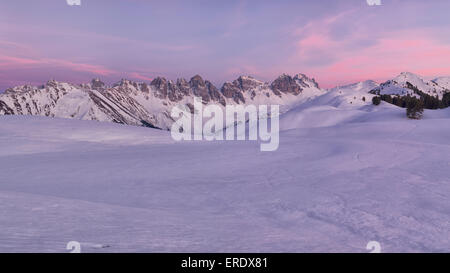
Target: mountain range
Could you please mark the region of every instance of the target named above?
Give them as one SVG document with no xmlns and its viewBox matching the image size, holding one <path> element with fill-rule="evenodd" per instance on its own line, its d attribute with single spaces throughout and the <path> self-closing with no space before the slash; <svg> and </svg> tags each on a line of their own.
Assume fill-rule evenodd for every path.
<svg viewBox="0 0 450 273">
<path fill-rule="evenodd" d="M 272 83 L 263 83 L 245 76 L 218 89 L 197 77 L 189 81 L 179 80 L 174 83 L 160 78 L 149 84 L 124 81 L 109 87 L 97 80 L 85 85 L 75 85 L 51 81 L 43 87 L 16 87 L 0 95 L 0 109 L 5 116 L 0 117 L 0 252 L 65 252 L 67 241 L 79 240 L 83 252 L 197 252 L 201 253 L 222 251 L 283 253 L 322 252 L 366 252 L 368 240 L 378 240 L 384 253 L 414 252 L 438 253 L 450 251 L 450 194 L 449 165 L 450 109 L 424 110 L 424 119 L 419 121 L 406 119 L 405 109 L 384 101 L 375 106 L 372 102 L 381 85 L 371 80 L 325 90 L 302 75 L 291 77 L 284 75 Z M 79 119 L 92 119 L 147 126 L 140 118 L 157 118 L 153 126 L 161 128 L 172 121 L 164 116 L 172 105 L 192 103 L 194 94 L 203 94 L 204 104 L 285 103 L 279 124 L 279 148 L 272 152 L 261 152 L 259 144 L 264 141 L 176 141 L 168 131 Z M 411 82 L 418 78 L 422 80 L 413 83 L 433 95 L 448 83 L 448 79 L 429 81 L 404 73 L 406 81 L 395 79 L 383 84 L 383 92 L 395 89 L 400 94 L 416 91 Z M 46 115 L 73 119 L 46 118 Z"/>
<path fill-rule="evenodd" d="M 104 121 L 132 125 L 152 127 L 167 130 L 174 121 L 170 115 L 171 109 L 177 105 L 185 105 L 192 110 L 193 97 L 201 97 L 204 105 L 217 104 L 223 107 L 227 105 L 248 105 L 275 104 L 280 105 L 282 114 L 296 107 L 302 107 L 308 101 L 315 103 L 326 103 L 333 106 L 353 106 L 371 104 L 371 96 L 383 94 L 389 94 L 401 96 L 414 95 L 417 89 L 426 94 L 440 98 L 450 89 L 450 77 L 443 77 L 430 81 L 412 73 L 405 72 L 392 79 L 380 84 L 373 81 L 367 81 L 323 90 L 314 79 L 302 74 L 298 74 L 294 76 L 283 74 L 270 83 L 261 81 L 249 76 L 242 76 L 231 82 L 225 82 L 220 89 L 215 87 L 211 82 L 197 75 L 188 80 L 180 79 L 173 81 L 160 77 L 155 78 L 149 83 L 136 82 L 124 79 L 110 87 L 98 79 L 94 79 L 90 83 L 77 85 L 53 80 L 48 81 L 45 85 L 39 87 L 27 85 L 19 86 L 8 89 L 0 95 L 0 115 L 31 115 L 88 120 Z"/>
</svg>

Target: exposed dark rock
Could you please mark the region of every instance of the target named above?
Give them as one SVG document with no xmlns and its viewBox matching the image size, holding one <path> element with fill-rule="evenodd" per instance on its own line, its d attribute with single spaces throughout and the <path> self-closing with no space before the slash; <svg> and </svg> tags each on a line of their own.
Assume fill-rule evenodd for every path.
<svg viewBox="0 0 450 273">
<path fill-rule="evenodd" d="M 168 88 L 168 84 L 166 79 L 162 77 L 156 77 L 151 83 L 151 85 L 155 87 L 156 91 L 156 96 L 163 99 L 167 98 Z"/>
<path fill-rule="evenodd" d="M 274 93 L 279 96 L 283 93 L 289 93 L 295 95 L 296 95 L 300 94 L 303 89 L 297 84 L 295 79 L 288 75 L 284 74 L 283 74 L 274 81 L 272 82 L 271 87 L 272 88 Z"/>
<path fill-rule="evenodd" d="M 223 85 L 221 89 L 222 94 L 227 98 L 231 98 L 237 103 L 245 103 L 245 99 L 242 93 L 242 90 L 234 83 L 236 82 L 230 83 L 228 82 Z"/>
<path fill-rule="evenodd" d="M 192 77 L 189 83 L 190 86 L 194 95 L 202 98 L 203 103 L 207 104 L 208 103 L 212 101 L 222 103 L 220 104 L 225 105 L 225 100 L 222 95 L 219 91 L 212 83 L 208 81 L 204 81 L 199 75 L 195 75 L 197 76 Z"/>
<path fill-rule="evenodd" d="M 103 83 L 100 79 L 96 78 L 98 79 L 93 79 L 91 82 L 91 87 L 92 89 L 100 91 L 105 89 L 106 86 L 104 82 Z"/>
<path fill-rule="evenodd" d="M 262 83 L 249 76 L 245 77 L 242 76 L 237 79 L 232 82 L 233 83 L 227 82 L 222 86 L 221 91 L 226 98 L 231 98 L 237 103 L 246 103 L 245 99 L 243 94 L 247 92 L 252 92 L 250 97 L 254 98 L 256 95 L 255 91 L 253 90 L 262 85 Z"/>
<path fill-rule="evenodd" d="M 14 110 L 12 108 L 8 107 L 8 105 L 2 101 L 0 101 L 0 114 L 7 115 L 12 115 L 14 114 Z"/>
</svg>

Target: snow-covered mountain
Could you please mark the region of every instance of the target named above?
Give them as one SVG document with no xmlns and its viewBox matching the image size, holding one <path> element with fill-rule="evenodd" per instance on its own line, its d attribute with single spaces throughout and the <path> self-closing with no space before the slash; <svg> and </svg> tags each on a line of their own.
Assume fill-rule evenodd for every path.
<svg viewBox="0 0 450 273">
<path fill-rule="evenodd" d="M 442 99 L 443 95 L 448 92 L 449 84 L 445 80 L 445 78 L 439 81 L 436 80 L 434 81 L 427 80 L 415 74 L 408 72 L 403 72 L 393 79 L 380 84 L 381 85 L 370 92 L 372 93 L 382 95 L 398 95 L 402 96 L 405 95 L 418 96 L 417 92 L 413 89 L 415 88 L 424 93 L 434 97 L 438 96 L 439 99 Z"/>
<path fill-rule="evenodd" d="M 434 82 L 440 86 L 448 90 L 450 90 L 450 77 L 440 77 L 433 80 L 433 82 Z"/>
<path fill-rule="evenodd" d="M 398 76 L 381 84 L 369 80 L 344 86 L 340 86 L 326 90 L 321 89 L 315 80 L 301 74 L 293 76 L 283 74 L 270 83 L 261 81 L 249 76 L 242 76 L 231 82 L 226 82 L 219 90 L 210 82 L 197 75 L 193 77 L 188 81 L 184 79 L 173 81 L 160 77 L 155 78 L 151 83 L 139 83 L 124 79 L 112 86 L 107 86 L 97 78 L 86 84 L 76 85 L 52 80 L 40 87 L 36 87 L 27 85 L 10 88 L 0 95 L 0 115 L 32 115 L 89 120 L 105 121 L 131 125 L 154 127 L 165 129 L 169 129 L 173 122 L 170 112 L 172 108 L 178 105 L 185 105 L 192 110 L 194 97 L 201 97 L 205 105 L 216 104 L 222 107 L 229 105 L 248 105 L 275 104 L 280 105 L 281 113 L 297 113 L 306 109 L 311 113 L 303 118 L 316 121 L 320 124 L 324 124 L 323 120 L 317 120 L 321 116 L 312 110 L 322 107 L 331 107 L 341 110 L 358 108 L 370 105 L 373 96 L 386 94 L 403 96 L 408 94 L 419 98 L 421 92 L 442 99 L 443 95 L 450 89 L 450 77 L 443 77 L 430 81 L 412 73 L 404 72 Z"/>
<path fill-rule="evenodd" d="M 226 82 L 219 90 L 210 82 L 197 75 L 188 80 L 180 79 L 174 82 L 161 77 L 155 78 L 150 84 L 134 82 L 124 79 L 110 87 L 106 85 L 98 79 L 94 79 L 91 83 L 78 85 L 54 81 L 47 82 L 44 86 L 36 87 L 27 85 L 10 88 L 0 95 L 0 115 L 34 115 L 54 117 L 115 122 L 123 124 L 147 126 L 168 129 L 173 122 L 169 112 L 175 105 L 185 105 L 191 109 L 195 96 L 202 98 L 204 104 L 234 105 L 239 104 L 276 104 L 281 105 L 281 112 L 286 111 L 296 104 L 325 93 L 314 80 L 302 74 L 291 76 L 283 74 L 271 83 L 266 83 L 247 76 L 242 76 L 232 82 Z"/>
</svg>

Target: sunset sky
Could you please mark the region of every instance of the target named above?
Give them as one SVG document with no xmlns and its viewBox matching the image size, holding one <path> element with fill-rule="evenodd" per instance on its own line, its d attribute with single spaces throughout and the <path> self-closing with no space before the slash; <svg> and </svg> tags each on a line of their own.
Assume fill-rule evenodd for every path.
<svg viewBox="0 0 450 273">
<path fill-rule="evenodd" d="M 147 82 L 158 75 L 173 79 L 199 74 L 219 86 L 225 81 L 230 81 L 241 75 L 250 75 L 262 80 L 270 81 L 282 73 L 303 73 L 315 78 L 322 87 L 330 87 L 367 79 L 382 81 L 395 76 L 404 70 L 430 77 L 450 75 L 450 0 L 382 0 L 382 6 L 369 6 L 365 0 L 323 0 L 319 1 L 283 0 L 276 1 L 256 0 L 183 0 L 178 1 L 140 0 L 82 0 L 82 6 L 68 6 L 65 0 L 0 0 L 0 90 L 23 84 L 41 84 L 51 79 L 76 83 L 87 82 L 97 76 L 109 84 L 124 78 Z"/>
</svg>

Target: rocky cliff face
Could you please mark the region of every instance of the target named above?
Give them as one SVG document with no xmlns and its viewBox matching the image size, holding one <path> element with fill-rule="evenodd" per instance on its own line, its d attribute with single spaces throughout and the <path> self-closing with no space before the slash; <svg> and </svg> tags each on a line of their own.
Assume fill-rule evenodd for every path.
<svg viewBox="0 0 450 273">
<path fill-rule="evenodd" d="M 169 129 L 174 120 L 170 116 L 171 109 L 177 105 L 192 105 L 194 97 L 201 97 L 204 105 L 215 104 L 222 106 L 240 104 L 244 105 L 251 104 L 278 104 L 285 110 L 294 105 L 324 93 L 315 81 L 304 75 L 300 74 L 293 77 L 286 75 L 279 76 L 273 83 L 266 83 L 247 76 L 242 76 L 235 80 L 224 84 L 220 90 L 209 81 L 197 75 L 188 80 L 179 79 L 174 82 L 161 77 L 156 78 L 150 83 L 139 83 L 124 79 L 110 87 L 106 86 L 101 80 L 95 79 L 87 84 L 76 85 L 52 80 L 40 87 L 26 85 L 8 89 L 4 94 L 0 94 L 0 115 L 36 115 L 52 117 L 105 121 L 132 125 L 149 126 L 164 129 Z"/>
</svg>

